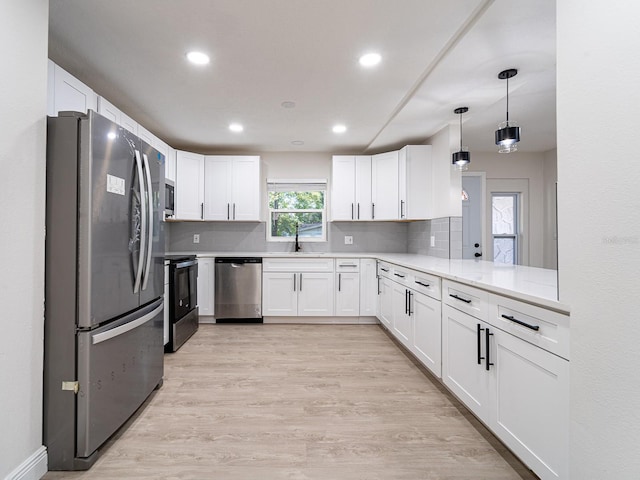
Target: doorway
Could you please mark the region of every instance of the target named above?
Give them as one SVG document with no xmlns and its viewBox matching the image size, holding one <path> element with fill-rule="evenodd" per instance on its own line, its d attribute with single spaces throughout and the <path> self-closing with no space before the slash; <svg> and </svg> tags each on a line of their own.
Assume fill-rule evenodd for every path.
<svg viewBox="0 0 640 480">
<path fill-rule="evenodd" d="M 486 259 L 483 256 L 483 244 L 485 225 L 485 195 L 486 183 L 485 172 L 464 172 L 462 175 L 462 259 Z"/>
</svg>

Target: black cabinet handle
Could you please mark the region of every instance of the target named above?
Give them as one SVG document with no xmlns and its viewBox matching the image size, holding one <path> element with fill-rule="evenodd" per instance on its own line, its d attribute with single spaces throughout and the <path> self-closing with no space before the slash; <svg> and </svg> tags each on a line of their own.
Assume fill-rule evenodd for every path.
<svg viewBox="0 0 640 480">
<path fill-rule="evenodd" d="M 456 299 L 464 302 L 469 304 L 473 301 L 472 300 L 463 298 L 458 296 L 459 295 L 451 294 L 449 296 Z"/>
<path fill-rule="evenodd" d="M 404 202 L 402 199 L 400 202 L 400 218 L 404 218 Z"/>
<path fill-rule="evenodd" d="M 489 328 L 487 327 L 485 332 L 486 336 L 485 335 L 486 343 L 486 371 L 490 371 L 490 366 L 494 365 L 490 360 L 490 336 L 493 336 L 494 334 L 490 332 Z"/>
<path fill-rule="evenodd" d="M 354 205 L 352 202 L 351 207 L 351 215 L 353 221 L 354 218 Z"/>
<path fill-rule="evenodd" d="M 419 281 L 415 281 L 415 283 L 428 288 L 429 286 L 430 288 L 430 284 L 426 284 L 422 282 Z"/>
<path fill-rule="evenodd" d="M 339 273 L 338 280 L 338 290 L 340 293 L 341 289 L 341 273 Z"/>
<path fill-rule="evenodd" d="M 301 272 L 300 274 L 299 291 L 302 292 L 302 283 L 303 275 Z"/>
<path fill-rule="evenodd" d="M 477 361 L 478 365 L 481 365 L 482 361 L 484 358 L 481 354 L 481 333 L 484 329 L 485 328 L 481 328 L 481 324 L 477 324 Z"/>
<path fill-rule="evenodd" d="M 227 220 L 230 220 L 230 205 L 228 202 L 227 207 Z"/>
<path fill-rule="evenodd" d="M 408 290 L 405 290 L 405 314 L 409 313 L 408 312 Z"/>
<path fill-rule="evenodd" d="M 394 272 L 394 275 L 401 278 L 405 278 L 405 276 Z"/>
<path fill-rule="evenodd" d="M 372 219 L 375 219 L 375 203 L 372 203 Z"/>
<path fill-rule="evenodd" d="M 236 205 L 237 204 L 233 203 L 233 218 L 235 221 L 236 217 Z"/>
<path fill-rule="evenodd" d="M 502 314 L 501 317 L 511 321 L 518 324 L 535 331 L 539 331 L 540 327 L 536 325 L 532 325 L 517 319 L 512 316 Z"/>
<path fill-rule="evenodd" d="M 201 203 L 201 219 L 204 219 L 204 203 Z"/>
<path fill-rule="evenodd" d="M 377 278 L 377 294 L 380 295 L 381 293 L 380 286 L 380 282 L 381 278 L 379 275 Z"/>
<path fill-rule="evenodd" d="M 357 203 L 357 219 L 360 219 L 360 205 L 361 204 Z"/>
<path fill-rule="evenodd" d="M 410 316 L 414 313 L 413 312 L 411 308 L 412 298 L 413 294 L 412 292 L 408 290 L 409 301 L 408 302 L 408 316 Z"/>
<path fill-rule="evenodd" d="M 381 270 L 385 272 L 389 272 L 389 269 L 386 269 L 381 267 L 380 270 Z"/>
<path fill-rule="evenodd" d="M 297 276 L 294 272 L 293 276 L 294 275 L 293 290 L 295 293 L 296 289 L 296 280 Z"/>
</svg>

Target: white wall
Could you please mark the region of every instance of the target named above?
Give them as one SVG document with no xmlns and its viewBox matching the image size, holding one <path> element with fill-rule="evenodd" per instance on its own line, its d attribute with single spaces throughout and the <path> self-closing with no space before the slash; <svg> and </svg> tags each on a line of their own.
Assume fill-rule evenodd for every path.
<svg viewBox="0 0 640 480">
<path fill-rule="evenodd" d="M 543 170 L 543 190 L 544 194 L 543 211 L 543 268 L 557 269 L 557 205 L 556 194 L 557 172 L 557 148 L 544 153 Z"/>
<path fill-rule="evenodd" d="M 640 38 L 638 27 L 640 4 L 635 0 L 602 1 L 562 0 L 557 3 L 557 71 L 559 269 L 560 301 L 571 305 L 571 390 L 570 394 L 571 478 L 576 480 L 597 479 L 635 480 L 640 478 L 640 312 L 639 306 L 640 252 L 640 170 L 636 142 L 640 128 Z"/>
<path fill-rule="evenodd" d="M 43 348 L 44 268 L 45 185 L 45 160 L 48 8 L 48 0 L 0 1 L 0 55 L 5 66 L 0 79 L 0 157 L 2 207 L 0 211 L 0 250 L 2 269 L 0 280 L 0 301 L 2 333 L 0 348 L 0 478 L 12 478 L 22 474 L 24 479 L 38 478 L 46 459 L 42 445 L 42 372 Z M 31 469 L 28 462 L 35 462 Z"/>
<path fill-rule="evenodd" d="M 519 152 L 508 154 L 500 154 L 496 152 L 471 152 L 471 161 L 469 165 L 469 171 L 486 172 L 487 181 L 501 179 L 527 179 L 528 185 L 529 220 L 525 228 L 528 232 L 529 248 L 529 257 L 528 266 L 544 267 L 544 233 L 541 227 L 544 223 L 544 153 L 533 153 Z M 490 221 L 490 210 L 487 210 L 487 221 Z M 491 232 L 488 225 L 487 233 Z"/>
</svg>

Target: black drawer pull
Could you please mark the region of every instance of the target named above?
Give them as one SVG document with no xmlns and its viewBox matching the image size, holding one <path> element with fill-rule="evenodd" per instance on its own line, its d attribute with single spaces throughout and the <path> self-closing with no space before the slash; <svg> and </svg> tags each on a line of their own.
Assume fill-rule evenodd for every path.
<svg viewBox="0 0 640 480">
<path fill-rule="evenodd" d="M 394 273 L 394 275 L 401 278 L 405 278 L 405 276 L 397 273 Z"/>
<path fill-rule="evenodd" d="M 422 282 L 418 281 L 415 281 L 415 283 L 427 288 L 430 287 L 430 284 L 426 284 Z"/>
<path fill-rule="evenodd" d="M 385 272 L 389 272 L 389 269 L 386 269 L 381 267 L 380 269 Z"/>
<path fill-rule="evenodd" d="M 536 325 L 532 325 L 528 324 L 527 323 L 517 319 L 512 316 L 502 314 L 501 317 L 518 324 L 535 331 L 538 331 L 540 327 Z"/>
<path fill-rule="evenodd" d="M 472 300 L 463 298 L 458 296 L 459 295 L 451 294 L 449 296 L 456 299 L 464 302 L 469 304 L 473 301 Z"/>
</svg>

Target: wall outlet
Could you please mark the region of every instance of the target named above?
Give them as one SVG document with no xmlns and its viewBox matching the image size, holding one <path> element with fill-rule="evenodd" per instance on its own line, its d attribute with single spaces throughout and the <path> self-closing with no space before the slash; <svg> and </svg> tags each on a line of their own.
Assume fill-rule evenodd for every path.
<svg viewBox="0 0 640 480">
<path fill-rule="evenodd" d="M 435 236 L 430 236 L 430 245 L 431 247 L 435 247 Z"/>
<path fill-rule="evenodd" d="M 200 235 L 198 234 L 194 234 L 193 237 L 193 242 L 194 244 L 198 244 L 200 241 Z"/>
<path fill-rule="evenodd" d="M 345 245 L 352 245 L 353 243 L 353 236 L 349 235 L 348 235 L 344 237 L 344 241 Z"/>
</svg>

